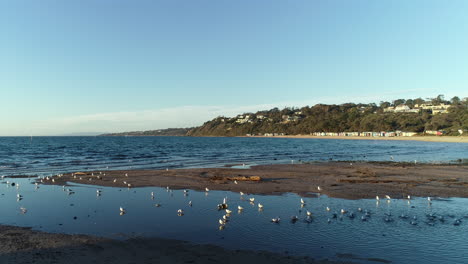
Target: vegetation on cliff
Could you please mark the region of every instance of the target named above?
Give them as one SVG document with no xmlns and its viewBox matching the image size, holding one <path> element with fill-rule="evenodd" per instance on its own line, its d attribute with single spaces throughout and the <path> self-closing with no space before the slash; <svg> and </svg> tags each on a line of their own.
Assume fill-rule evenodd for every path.
<svg viewBox="0 0 468 264">
<path fill-rule="evenodd" d="M 392 102 L 382 102 L 378 105 L 374 104 L 359 104 L 349 103 L 338 105 L 330 105 L 320 104 L 310 107 L 274 109 L 252 113 L 245 113 L 232 118 L 220 116 L 188 131 L 187 135 L 192 136 L 243 136 L 247 134 L 283 133 L 291 135 L 304 134 L 309 134 L 313 132 L 338 132 L 351 131 L 355 132 L 376 131 L 401 131 L 421 133 L 428 130 L 443 130 L 448 135 L 459 135 L 459 130 L 468 131 L 468 99 L 455 97 L 448 101 L 444 100 L 443 94 L 429 100 L 418 99 L 399 99 Z M 442 105 L 449 106 L 445 113 L 434 114 L 431 109 L 415 108 L 415 106 L 428 105 L 435 106 Z M 389 112 L 388 109 L 393 107 L 408 108 L 414 112 Z"/>
<path fill-rule="evenodd" d="M 139 131 L 127 132 L 117 133 L 111 133 L 100 135 L 103 136 L 184 136 L 193 128 L 170 128 L 166 129 L 155 130 Z"/>
</svg>

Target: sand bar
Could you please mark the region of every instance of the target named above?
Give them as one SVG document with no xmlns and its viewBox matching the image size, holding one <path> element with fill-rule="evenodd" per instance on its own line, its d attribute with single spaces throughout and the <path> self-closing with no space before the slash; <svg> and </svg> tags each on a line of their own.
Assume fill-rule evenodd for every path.
<svg viewBox="0 0 468 264">
<path fill-rule="evenodd" d="M 373 198 L 377 195 L 383 196 L 387 194 L 397 198 L 410 196 L 468 197 L 468 164 L 422 164 L 387 162 L 318 162 L 309 164 L 287 164 L 254 166 L 248 169 L 220 168 L 209 168 L 162 170 L 140 170 L 89 172 L 74 176 L 68 173 L 59 178 L 55 176 L 55 184 L 48 180 L 45 184 L 65 185 L 69 182 L 105 186 L 127 188 L 129 183 L 131 188 L 149 186 L 164 187 L 168 186 L 174 189 L 191 189 L 204 191 L 206 187 L 212 190 L 223 190 L 259 194 L 279 194 L 291 192 L 304 196 L 311 196 L 318 192 L 318 185 L 323 189 L 319 192 L 331 197 L 351 199 Z M 255 176 L 261 177 L 261 181 L 249 180 L 242 181 L 243 177 L 249 178 Z M 237 185 L 233 182 L 237 178 Z"/>
<path fill-rule="evenodd" d="M 119 264 L 138 263 L 146 264 L 151 263 L 255 263 L 263 264 L 290 263 L 314 263 L 321 264 L 346 263 L 350 262 L 315 261 L 308 257 L 281 255 L 263 251 L 247 250 L 230 250 L 211 245 L 197 245 L 182 241 L 156 238 L 132 238 L 122 241 L 83 235 L 53 234 L 32 230 L 28 228 L 0 225 L 0 263 L 33 263 L 37 264 L 62 263 L 115 263 Z"/>
</svg>

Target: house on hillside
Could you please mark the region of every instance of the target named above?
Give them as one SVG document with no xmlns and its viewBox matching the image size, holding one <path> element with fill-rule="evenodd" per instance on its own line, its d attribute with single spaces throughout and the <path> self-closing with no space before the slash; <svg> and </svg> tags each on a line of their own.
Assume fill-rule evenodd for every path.
<svg viewBox="0 0 468 264">
<path fill-rule="evenodd" d="M 395 107 L 388 107 L 384 109 L 384 112 L 404 113 L 417 113 L 421 110 L 417 109 L 412 109 L 408 106 L 403 104 L 401 104 Z"/>
<path fill-rule="evenodd" d="M 443 104 L 438 105 L 426 104 L 419 104 L 421 105 L 416 104 L 415 107 L 426 110 L 431 110 L 432 114 L 447 113 L 448 113 L 448 109 L 452 106 L 451 105 L 447 105 L 442 103 Z"/>
</svg>

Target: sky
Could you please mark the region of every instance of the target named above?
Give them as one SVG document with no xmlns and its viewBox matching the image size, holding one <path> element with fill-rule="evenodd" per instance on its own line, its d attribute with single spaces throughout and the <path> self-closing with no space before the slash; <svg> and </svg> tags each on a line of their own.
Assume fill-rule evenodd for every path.
<svg viewBox="0 0 468 264">
<path fill-rule="evenodd" d="M 446 99 L 468 96 L 468 15 L 468 1 L 400 0 L 385 1 L 367 0 L 210 0 L 87 0 L 73 1 L 51 0 L 0 0 L 0 136 L 60 135 L 87 132 L 115 132 L 196 126 L 219 115 L 229 116 L 273 108 L 312 106 L 318 103 L 366 103 L 403 98 L 426 98 L 444 94 Z"/>
</svg>

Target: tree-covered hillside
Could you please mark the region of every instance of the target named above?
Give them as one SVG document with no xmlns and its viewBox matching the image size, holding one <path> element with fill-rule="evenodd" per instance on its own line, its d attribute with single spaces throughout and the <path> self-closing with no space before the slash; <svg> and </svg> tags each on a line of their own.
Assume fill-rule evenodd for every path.
<svg viewBox="0 0 468 264">
<path fill-rule="evenodd" d="M 311 107 L 275 109 L 253 113 L 245 113 L 232 118 L 220 116 L 197 127 L 190 130 L 186 135 L 193 136 L 243 136 L 247 134 L 283 133 L 291 135 L 304 134 L 309 134 L 313 132 L 342 132 L 389 131 L 422 132 L 429 130 L 443 130 L 449 135 L 459 135 L 458 130 L 468 131 L 468 99 L 455 97 L 448 101 L 444 100 L 443 94 L 429 100 L 418 99 L 399 99 L 392 102 L 382 102 L 378 105 L 374 104 L 358 104 L 350 103 L 338 105 L 331 105 L 319 104 Z M 436 113 L 439 106 L 448 108 L 442 111 L 447 113 Z"/>
<path fill-rule="evenodd" d="M 111 133 L 100 135 L 103 136 L 185 136 L 189 130 L 193 129 L 191 128 L 170 128 L 166 129 L 155 130 L 139 131 L 125 132 L 119 133 Z"/>
</svg>

